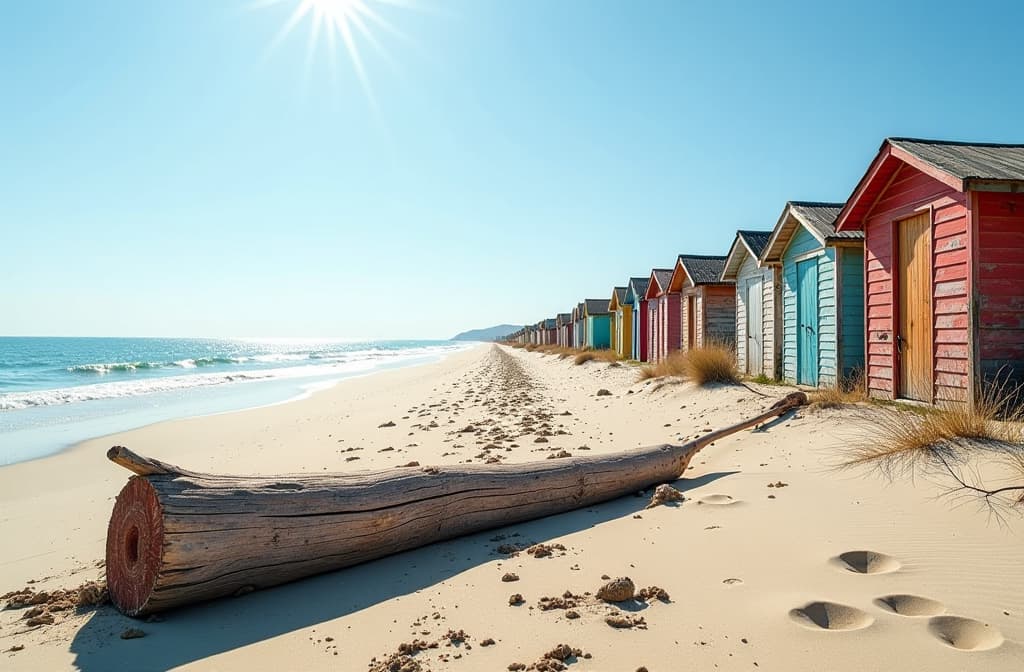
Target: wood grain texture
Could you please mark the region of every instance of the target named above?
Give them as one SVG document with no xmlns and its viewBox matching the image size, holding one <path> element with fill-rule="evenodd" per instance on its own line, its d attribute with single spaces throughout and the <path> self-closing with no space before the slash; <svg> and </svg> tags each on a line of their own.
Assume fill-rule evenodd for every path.
<svg viewBox="0 0 1024 672">
<path fill-rule="evenodd" d="M 933 399 L 933 337 L 931 264 L 932 252 L 930 212 L 916 216 L 898 223 L 898 248 L 900 287 L 899 292 L 899 332 L 897 339 L 900 368 L 899 394 L 903 397 L 932 403 Z"/>
<path fill-rule="evenodd" d="M 117 498 L 109 523 L 106 555 L 107 579 L 112 599 L 121 611 L 136 616 L 254 589 L 260 589 L 379 558 L 446 539 L 589 506 L 679 478 L 695 454 L 718 439 L 783 414 L 807 402 L 805 394 L 792 393 L 759 415 L 679 446 L 663 445 L 604 455 L 505 465 L 461 465 L 316 475 L 302 474 L 265 477 L 199 474 L 164 465 L 162 470 L 132 477 Z M 107 455 L 128 468 L 153 461 L 116 446 Z"/>
</svg>

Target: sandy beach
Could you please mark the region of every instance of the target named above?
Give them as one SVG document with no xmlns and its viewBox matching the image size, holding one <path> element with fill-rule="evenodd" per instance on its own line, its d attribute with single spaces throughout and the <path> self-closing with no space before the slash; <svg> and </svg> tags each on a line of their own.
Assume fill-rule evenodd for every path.
<svg viewBox="0 0 1024 672">
<path fill-rule="evenodd" d="M 26 627 L 21 609 L 0 611 L 0 667 L 11 670 L 366 670 L 415 639 L 439 644 L 414 656 L 424 670 L 504 670 L 534 664 L 560 643 L 580 651 L 567 662 L 569 670 L 1024 670 L 1024 519 L 1015 513 L 997 521 L 974 501 L 958 506 L 940 497 L 944 484 L 923 478 L 890 482 L 872 470 L 835 470 L 847 447 L 871 439 L 872 408 L 811 409 L 716 442 L 699 455 L 675 486 L 687 497 L 680 505 L 645 509 L 652 492 L 527 523 L 460 538 L 279 587 L 171 611 L 152 621 L 129 619 L 107 605 L 96 610 L 60 612 L 52 625 Z M 484 344 L 435 363 L 348 380 L 303 400 L 240 412 L 174 421 L 89 441 L 56 456 L 0 468 L 0 594 L 30 585 L 40 591 L 68 588 L 101 577 L 106 527 L 113 500 L 130 475 L 103 455 L 116 444 L 196 471 L 241 474 L 311 473 L 486 461 L 527 462 L 565 451 L 577 456 L 685 440 L 757 413 L 791 389 L 780 386 L 698 388 L 686 382 L 638 381 L 635 366 L 585 363 Z M 606 578 L 630 577 L 637 587 L 660 586 L 669 596 L 612 607 L 593 597 Z M 498 551 L 501 545 L 542 543 L 565 546 L 547 557 Z M 633 628 L 612 628 L 605 621 L 612 612 L 633 622 Z M 126 628 L 141 628 L 145 638 L 120 639 Z"/>
</svg>

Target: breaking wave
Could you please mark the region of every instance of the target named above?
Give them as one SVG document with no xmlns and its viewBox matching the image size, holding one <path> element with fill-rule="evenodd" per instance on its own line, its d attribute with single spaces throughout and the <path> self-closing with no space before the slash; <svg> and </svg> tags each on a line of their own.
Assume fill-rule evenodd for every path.
<svg viewBox="0 0 1024 672">
<path fill-rule="evenodd" d="M 371 349 L 336 353 L 289 353 L 249 357 L 208 357 L 166 362 L 128 362 L 82 365 L 66 368 L 71 373 L 109 374 L 171 368 L 186 369 L 218 365 L 226 366 L 248 364 L 234 370 L 157 375 L 156 371 L 144 377 L 130 377 L 103 382 L 61 387 L 55 389 L 0 393 L 0 411 L 15 410 L 96 400 L 133 397 L 152 393 L 262 380 L 345 375 L 371 370 L 385 363 L 441 355 L 461 349 L 466 346 L 427 346 L 396 350 Z M 300 362 L 304 360 L 310 363 L 287 366 L 288 362 Z M 265 366 L 269 363 L 278 362 L 284 366 Z"/>
</svg>

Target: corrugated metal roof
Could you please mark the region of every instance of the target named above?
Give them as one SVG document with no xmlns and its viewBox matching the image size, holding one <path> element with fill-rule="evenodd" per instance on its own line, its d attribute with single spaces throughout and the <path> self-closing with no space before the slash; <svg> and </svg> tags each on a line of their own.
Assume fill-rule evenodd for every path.
<svg viewBox="0 0 1024 672">
<path fill-rule="evenodd" d="M 679 255 L 678 261 L 684 268 L 687 274 L 695 285 L 712 284 L 719 284 L 723 282 L 721 278 L 726 260 L 726 256 L 704 255 Z"/>
<path fill-rule="evenodd" d="M 759 258 L 771 237 L 772 231 L 760 231 L 740 230 L 736 232 L 744 241 L 755 257 Z"/>
<path fill-rule="evenodd" d="M 1024 181 L 1024 144 L 971 143 L 894 137 L 887 139 L 889 143 L 912 154 L 923 161 L 962 180 L 970 179 Z"/>
<path fill-rule="evenodd" d="M 586 299 L 585 302 L 586 306 L 585 309 L 587 315 L 603 315 L 609 313 L 608 306 L 608 299 Z"/>
</svg>

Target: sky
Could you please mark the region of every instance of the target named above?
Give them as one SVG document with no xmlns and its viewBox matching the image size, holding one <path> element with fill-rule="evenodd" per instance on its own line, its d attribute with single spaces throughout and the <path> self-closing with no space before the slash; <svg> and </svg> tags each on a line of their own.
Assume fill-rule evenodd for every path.
<svg viewBox="0 0 1024 672">
<path fill-rule="evenodd" d="M 0 335 L 219 336 L 445 338 L 466 329 L 550 318 L 584 298 L 610 298 L 612 287 L 671 264 L 679 253 L 726 254 L 737 229 L 772 229 L 787 200 L 846 200 L 886 136 L 1024 143 L 1023 2 L 995 0 L 977 5 L 937 2 L 687 2 L 683 0 L 366 0 L 361 26 L 349 21 L 355 59 L 339 33 L 312 39 L 315 11 L 300 16 L 303 0 L 116 0 L 18 2 L 0 0 Z"/>
</svg>

